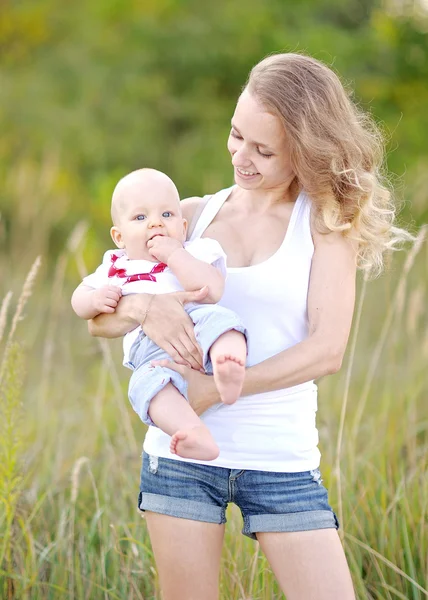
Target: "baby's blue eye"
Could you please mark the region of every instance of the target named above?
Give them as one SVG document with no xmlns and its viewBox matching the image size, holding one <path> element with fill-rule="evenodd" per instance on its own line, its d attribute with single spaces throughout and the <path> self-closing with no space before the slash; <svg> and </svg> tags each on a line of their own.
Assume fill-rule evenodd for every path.
<svg viewBox="0 0 428 600">
<path fill-rule="evenodd" d="M 143 220 L 147 217 L 144 215 L 138 215 L 134 218 L 137 220 Z"/>
<path fill-rule="evenodd" d="M 167 218 L 172 216 L 172 213 L 170 211 L 166 211 L 162 213 L 162 217 Z"/>
</svg>

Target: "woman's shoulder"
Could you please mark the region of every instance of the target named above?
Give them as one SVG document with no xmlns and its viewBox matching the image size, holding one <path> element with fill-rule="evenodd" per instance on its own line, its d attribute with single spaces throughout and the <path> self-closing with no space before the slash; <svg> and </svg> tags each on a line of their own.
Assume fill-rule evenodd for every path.
<svg viewBox="0 0 428 600">
<path fill-rule="evenodd" d="M 312 205 L 310 216 L 310 226 L 311 234 L 315 250 L 323 249 L 325 247 L 334 247 L 338 252 L 343 251 L 357 254 L 360 245 L 351 237 L 347 235 L 347 231 L 336 231 L 328 230 L 320 221 L 319 210 Z"/>
<path fill-rule="evenodd" d="M 207 195 L 203 197 L 194 197 L 188 198 L 182 201 L 182 208 L 183 216 L 187 222 L 187 239 L 191 238 L 201 215 L 207 203 L 212 196 L 211 195 Z"/>
<path fill-rule="evenodd" d="M 186 198 L 181 201 L 181 205 L 184 218 L 190 223 L 197 212 L 201 212 L 206 203 L 212 195 L 207 195 L 202 197 L 196 196 Z"/>
</svg>

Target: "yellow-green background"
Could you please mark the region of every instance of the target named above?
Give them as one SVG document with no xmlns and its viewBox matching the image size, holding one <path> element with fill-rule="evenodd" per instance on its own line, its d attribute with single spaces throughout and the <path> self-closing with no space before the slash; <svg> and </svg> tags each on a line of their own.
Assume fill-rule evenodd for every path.
<svg viewBox="0 0 428 600">
<path fill-rule="evenodd" d="M 5 349 L 25 277 L 38 254 L 43 262 L 13 335 L 20 349 L 11 348 L 2 368 L 0 427 L 0 598 L 38 599 L 160 598 L 146 530 L 136 510 L 141 443 L 145 432 L 126 399 L 128 373 L 121 366 L 120 344 L 91 339 L 69 306 L 69 296 L 85 270 L 93 270 L 109 245 L 109 199 L 116 180 L 128 171 L 143 166 L 159 167 L 174 179 L 182 196 L 207 194 L 232 183 L 226 141 L 234 105 L 250 68 L 266 54 L 278 51 L 306 52 L 332 65 L 360 105 L 371 112 L 385 132 L 389 170 L 401 207 L 400 222 L 416 233 L 428 219 L 428 108 L 428 15 L 425 3 L 322 0 L 218 0 L 214 2 L 190 0 L 95 0 L 91 1 L 23 0 L 0 4 L 0 301 L 13 292 L 5 330 L 0 320 L 1 352 Z M 342 373 L 320 382 L 319 425 L 324 478 L 343 526 L 344 541 L 359 598 L 416 599 L 428 597 L 427 363 L 428 359 L 427 284 L 428 249 L 424 244 L 393 257 L 385 276 L 365 286 L 359 280 L 359 297 L 363 302 Z M 282 598 L 266 563 L 254 543 L 239 536 L 240 516 L 232 509 L 222 562 L 221 599 L 270 599 Z"/>
</svg>

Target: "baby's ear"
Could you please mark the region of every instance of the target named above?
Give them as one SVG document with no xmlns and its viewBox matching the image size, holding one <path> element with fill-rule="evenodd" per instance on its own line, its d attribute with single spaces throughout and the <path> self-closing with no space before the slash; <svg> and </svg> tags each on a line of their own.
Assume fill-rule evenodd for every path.
<svg viewBox="0 0 428 600">
<path fill-rule="evenodd" d="M 187 220 L 183 218 L 183 231 L 184 239 L 186 239 L 187 238 L 187 234 L 188 224 Z"/>
<path fill-rule="evenodd" d="M 124 243 L 122 240 L 122 236 L 120 230 L 115 226 L 113 226 L 110 231 L 111 236 L 113 241 L 117 247 L 121 249 L 124 248 Z"/>
</svg>

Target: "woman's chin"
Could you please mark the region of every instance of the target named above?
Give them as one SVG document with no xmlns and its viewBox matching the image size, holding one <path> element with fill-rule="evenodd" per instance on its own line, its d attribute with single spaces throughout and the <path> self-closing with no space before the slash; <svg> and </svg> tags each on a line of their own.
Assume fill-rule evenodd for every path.
<svg viewBox="0 0 428 600">
<path fill-rule="evenodd" d="M 240 175 L 235 169 L 234 176 L 234 180 L 236 184 L 240 187 L 244 189 L 254 189 L 260 185 L 262 178 L 260 174 L 254 175 L 256 176 L 247 177 Z"/>
</svg>

